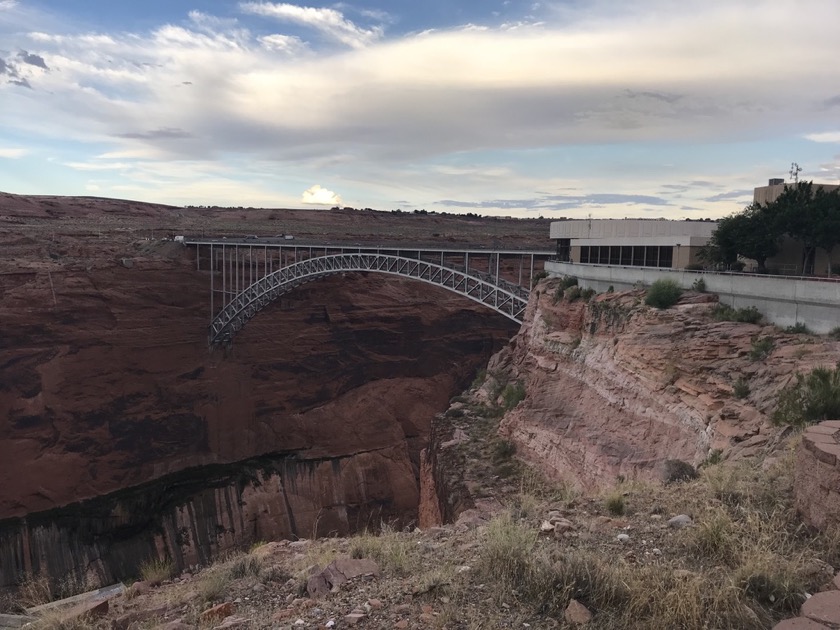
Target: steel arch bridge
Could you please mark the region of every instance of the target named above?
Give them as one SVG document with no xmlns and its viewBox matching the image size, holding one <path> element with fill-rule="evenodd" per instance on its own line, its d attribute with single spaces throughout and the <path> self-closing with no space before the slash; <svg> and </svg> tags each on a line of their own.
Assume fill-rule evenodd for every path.
<svg viewBox="0 0 840 630">
<path fill-rule="evenodd" d="M 471 270 L 469 273 L 426 261 L 394 255 L 375 253 L 346 253 L 314 257 L 285 266 L 264 276 L 234 296 L 212 320 L 209 330 L 209 339 L 211 346 L 230 342 L 235 334 L 262 309 L 277 298 L 304 283 L 337 273 L 354 272 L 374 272 L 390 274 L 418 280 L 447 289 L 490 308 L 521 325 L 530 292 L 525 288 L 491 275 Z"/>
</svg>

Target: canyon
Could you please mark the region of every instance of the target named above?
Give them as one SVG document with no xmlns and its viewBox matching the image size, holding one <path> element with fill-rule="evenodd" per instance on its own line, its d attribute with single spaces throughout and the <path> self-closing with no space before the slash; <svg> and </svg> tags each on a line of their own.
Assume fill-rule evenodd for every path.
<svg viewBox="0 0 840 630">
<path fill-rule="evenodd" d="M 381 223 L 405 240 L 486 239 L 487 225 L 457 218 L 401 216 L 365 211 L 257 211 L 246 225 L 230 217 L 230 211 L 177 209 L 114 200 L 4 197 L 0 211 L 4 224 L 0 273 L 0 419 L 0 568 L 0 585 L 10 585 L 27 572 L 58 577 L 80 573 L 91 582 L 109 582 L 135 573 L 140 563 L 165 553 L 184 567 L 205 563 L 216 553 L 262 539 L 348 533 L 387 522 L 412 523 L 418 514 L 420 451 L 427 441 L 431 421 L 516 330 L 509 320 L 452 293 L 423 284 L 375 274 L 346 274 L 307 284 L 260 313 L 227 349 L 209 350 L 206 335 L 209 307 L 207 271 L 196 271 L 194 257 L 182 245 L 147 234 L 197 233 L 215 224 L 222 233 L 236 225 L 248 232 L 269 233 L 290 225 L 302 238 L 359 239 Z M 532 244 L 544 226 L 509 220 L 503 229 L 522 223 Z"/>
</svg>

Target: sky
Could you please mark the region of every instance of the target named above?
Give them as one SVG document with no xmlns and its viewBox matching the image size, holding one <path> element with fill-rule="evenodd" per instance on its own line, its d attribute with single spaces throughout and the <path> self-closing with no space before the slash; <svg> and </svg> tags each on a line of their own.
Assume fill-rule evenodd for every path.
<svg viewBox="0 0 840 630">
<path fill-rule="evenodd" d="M 741 210 L 768 178 L 790 178 L 791 163 L 800 165 L 799 179 L 840 183 L 840 3 L 836 0 L 536 0 L 367 0 L 297 4 L 259 0 L 0 0 L 0 191 L 23 194 L 91 195 L 184 205 L 329 208 L 333 205 L 530 217 L 610 217 L 717 218 Z"/>
</svg>

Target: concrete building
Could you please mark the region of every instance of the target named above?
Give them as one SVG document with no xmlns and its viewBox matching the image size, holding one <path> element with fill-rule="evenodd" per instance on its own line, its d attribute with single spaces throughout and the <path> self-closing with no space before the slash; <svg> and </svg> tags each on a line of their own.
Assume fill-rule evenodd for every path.
<svg viewBox="0 0 840 630">
<path fill-rule="evenodd" d="M 550 223 L 550 236 L 556 243 L 558 260 L 566 262 L 666 268 L 682 268 L 699 263 L 698 254 L 701 247 L 707 244 L 718 223 L 710 221 L 687 221 L 635 219 L 587 219 L 558 221 Z"/>
<path fill-rule="evenodd" d="M 756 187 L 754 190 L 753 203 L 767 204 L 775 201 L 781 195 L 785 188 L 792 184 L 786 184 L 784 180 L 779 178 L 771 178 L 766 186 Z M 824 184 L 814 184 L 814 189 L 822 189 L 827 192 L 833 190 L 840 189 L 840 185 Z"/>
</svg>

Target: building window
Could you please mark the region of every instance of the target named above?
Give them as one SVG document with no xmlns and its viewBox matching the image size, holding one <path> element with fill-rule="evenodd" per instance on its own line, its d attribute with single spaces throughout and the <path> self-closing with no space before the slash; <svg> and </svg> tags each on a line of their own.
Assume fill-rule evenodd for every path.
<svg viewBox="0 0 840 630">
<path fill-rule="evenodd" d="M 660 246 L 659 249 L 659 267 L 669 267 L 669 268 L 673 266 L 673 247 L 669 246 Z"/>
<path fill-rule="evenodd" d="M 623 266 L 632 266 L 632 247 L 628 246 L 621 246 L 621 260 L 620 264 Z"/>
<path fill-rule="evenodd" d="M 644 266 L 645 262 L 645 246 L 633 246 L 632 251 L 632 265 L 637 266 Z"/>
<path fill-rule="evenodd" d="M 581 246 L 580 251 L 580 263 L 590 263 L 590 246 Z"/>
<path fill-rule="evenodd" d="M 599 249 L 599 263 L 605 265 L 610 263 L 609 252 L 610 254 L 610 248 L 607 246 L 601 246 L 597 249 Z"/>
<path fill-rule="evenodd" d="M 557 239 L 557 259 L 562 262 L 570 262 L 570 249 L 571 251 L 570 242 L 571 239 L 567 238 L 563 239 Z"/>
</svg>

